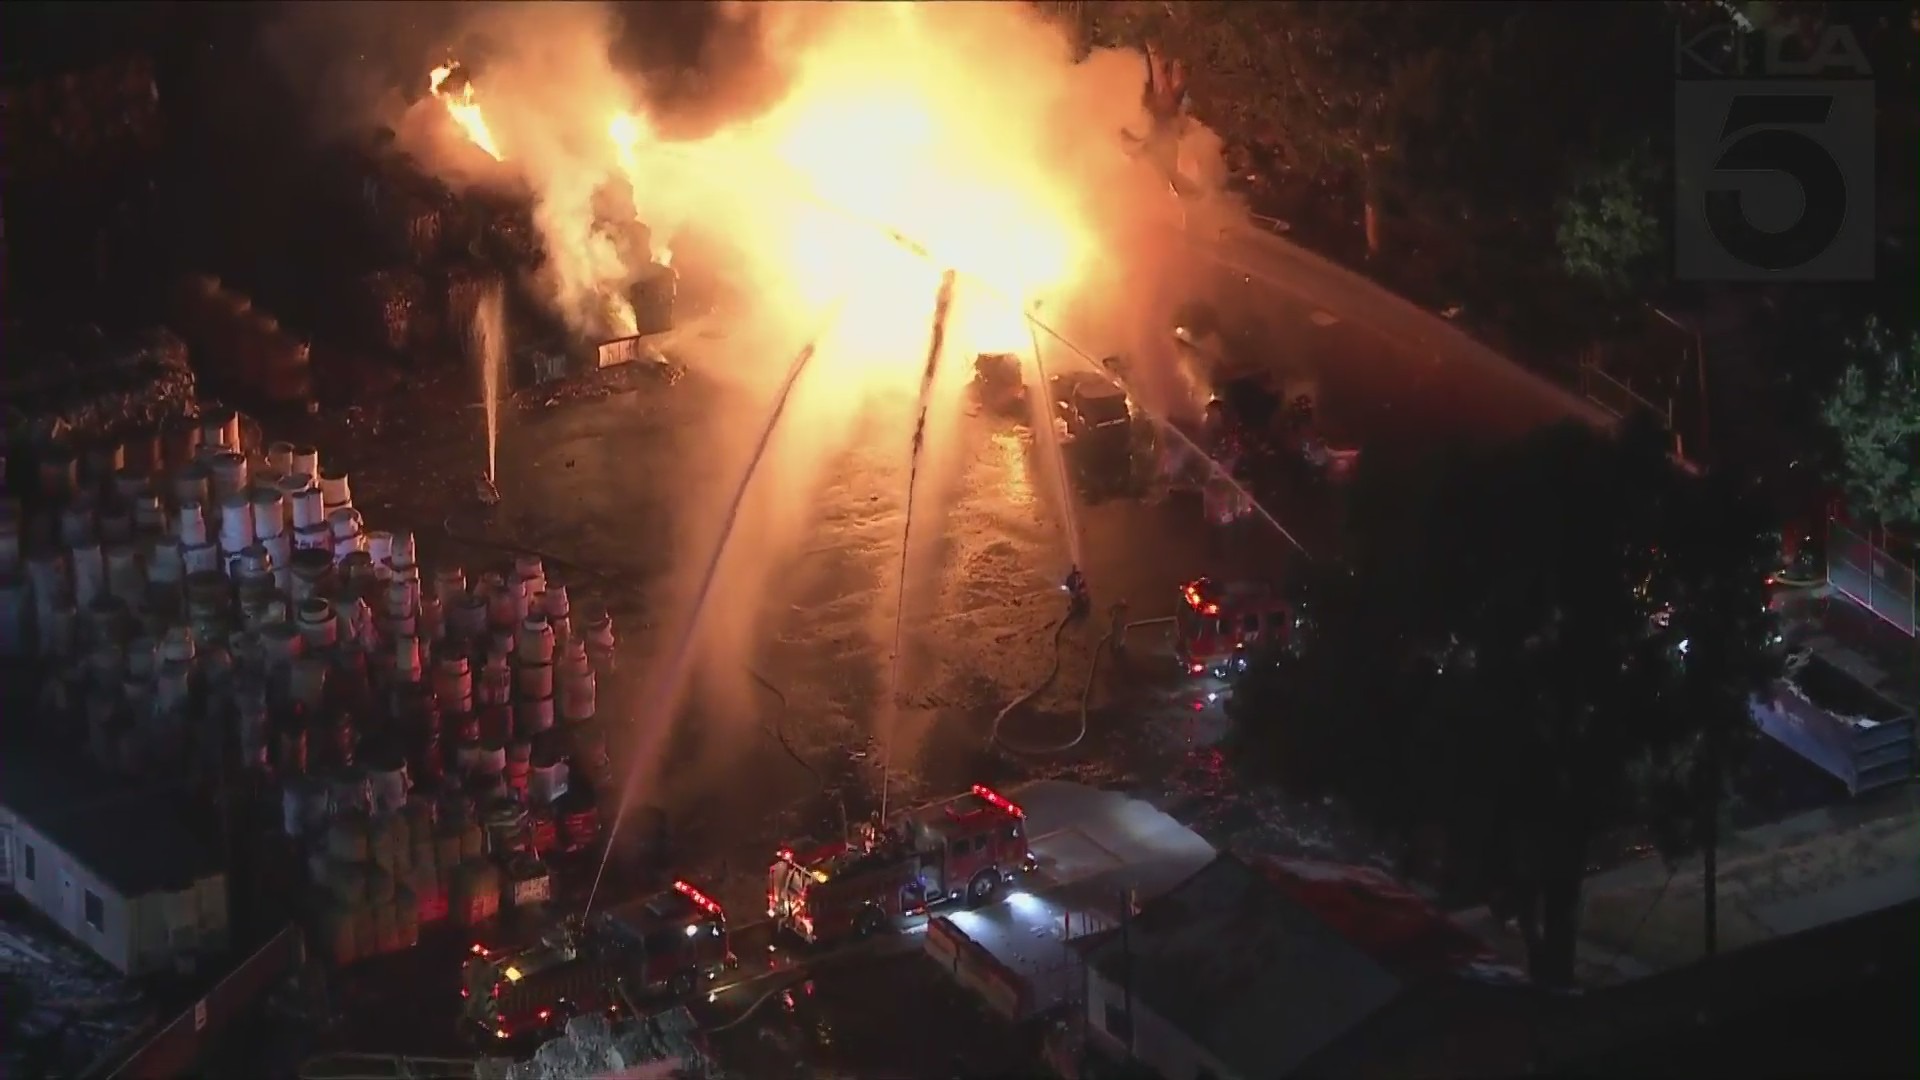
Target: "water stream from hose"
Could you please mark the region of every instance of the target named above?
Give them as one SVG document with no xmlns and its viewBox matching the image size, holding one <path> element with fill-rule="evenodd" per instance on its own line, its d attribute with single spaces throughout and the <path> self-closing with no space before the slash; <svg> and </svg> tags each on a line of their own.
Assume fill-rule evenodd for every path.
<svg viewBox="0 0 1920 1080">
<path fill-rule="evenodd" d="M 652 759 L 669 732 L 688 679 L 701 624 L 722 563 L 746 499 L 794 389 L 815 356 L 819 344 L 838 321 L 844 300 L 832 303 L 815 335 L 798 350 L 775 396 L 752 453 L 729 502 L 720 533 L 705 564 L 682 637 L 642 703 L 636 722 L 642 733 L 642 745 L 634 747 L 602 855 L 584 908 L 589 914 L 645 764 Z"/>
</svg>

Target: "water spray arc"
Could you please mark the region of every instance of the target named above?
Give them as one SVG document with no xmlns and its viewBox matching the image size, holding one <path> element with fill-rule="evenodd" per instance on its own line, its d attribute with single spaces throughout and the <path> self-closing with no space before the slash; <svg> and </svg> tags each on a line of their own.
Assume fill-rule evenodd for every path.
<svg viewBox="0 0 1920 1080">
<path fill-rule="evenodd" d="M 1082 542 L 1072 488 L 1063 450 L 1055 424 L 1055 402 L 1038 332 L 1030 315 L 1027 321 L 1038 393 L 1030 399 L 1030 407 L 1036 448 L 1049 464 L 1057 494 L 1071 565 L 1077 569 L 1083 566 Z"/>
<path fill-rule="evenodd" d="M 910 454 L 901 550 L 896 593 L 896 605 L 887 689 L 883 700 L 890 711 L 898 696 L 900 663 L 904 645 L 904 619 L 912 530 L 912 520 L 919 470 L 940 362 L 944 353 L 947 328 L 952 309 L 957 276 L 955 270 L 947 269 L 942 274 L 934 305 L 927 358 L 923 369 Z M 881 815 L 885 818 L 890 790 L 890 739 L 883 731 Z"/>
<path fill-rule="evenodd" d="M 642 702 L 639 718 L 642 724 L 651 724 L 656 740 L 671 722 L 671 713 L 679 703 L 689 673 L 703 615 L 746 498 L 796 385 L 816 355 L 818 346 L 837 323 L 844 306 L 844 298 L 830 305 L 813 337 L 799 349 L 778 388 L 767 417 L 728 505 L 719 536 L 704 568 L 684 632 L 665 667 Z M 636 748 L 624 779 L 614 817 L 584 910 L 590 913 L 644 765 L 653 755 Z"/>
<path fill-rule="evenodd" d="M 499 430 L 499 415 L 507 350 L 504 307 L 504 288 L 497 284 L 488 288 L 476 304 L 469 328 L 470 347 L 479 370 L 486 437 L 486 480 L 489 485 L 498 484 L 497 465 Z"/>
</svg>

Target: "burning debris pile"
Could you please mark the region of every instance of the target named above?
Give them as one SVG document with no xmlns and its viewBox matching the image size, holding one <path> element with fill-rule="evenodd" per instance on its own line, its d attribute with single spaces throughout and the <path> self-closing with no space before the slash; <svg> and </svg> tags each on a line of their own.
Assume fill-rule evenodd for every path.
<svg viewBox="0 0 1920 1080">
<path fill-rule="evenodd" d="M 367 336 L 385 349 L 395 353 L 404 353 L 414 346 L 429 347 L 436 343 L 437 326 L 424 280 L 418 273 L 407 269 L 397 268 L 376 271 L 361 278 L 360 305 Z"/>
<path fill-rule="evenodd" d="M 0 384 L 0 408 L 5 418 L 5 437 L 9 445 L 45 441 L 57 437 L 80 440 L 106 440 L 140 430 L 156 430 L 168 422 L 193 414 L 197 384 L 183 342 L 165 329 L 153 329 L 128 337 L 112 338 L 92 327 L 67 340 L 40 347 L 16 337 L 8 345 L 16 361 Z"/>
</svg>

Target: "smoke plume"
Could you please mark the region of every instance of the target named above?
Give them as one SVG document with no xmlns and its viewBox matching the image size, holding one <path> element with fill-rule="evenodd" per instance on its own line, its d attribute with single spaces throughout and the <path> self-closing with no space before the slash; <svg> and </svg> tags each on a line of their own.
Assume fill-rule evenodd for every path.
<svg viewBox="0 0 1920 1080">
<path fill-rule="evenodd" d="M 275 52 L 332 107 L 385 123 L 425 169 L 453 186 L 526 193 L 546 252 L 541 285 L 556 314 L 587 340 L 633 332 L 629 287 L 674 250 L 701 251 L 705 265 L 686 269 L 721 278 L 754 302 L 726 314 L 733 344 L 689 344 L 698 365 L 764 401 L 788 359 L 830 306 L 841 312 L 796 398 L 724 561 L 724 595 L 700 627 L 711 688 L 733 702 L 744 693 L 737 663 L 753 654 L 812 515 L 824 468 L 844 455 L 873 403 L 911 398 L 940 270 L 962 275 L 948 367 L 970 372 L 973 352 L 1030 352 L 1023 311 L 1043 297 L 1048 320 L 1095 355 L 1129 354 L 1151 405 L 1175 383 L 1168 340 L 1172 222 L 1205 229 L 1233 208 L 1220 194 L 1219 140 L 1195 122 L 1156 127 L 1141 101 L 1147 60 L 1135 51 L 1100 50 L 1082 58 L 1064 31 L 1026 4 L 726 3 L 708 5 L 555 3 L 475 5 L 303 5 L 277 33 Z M 317 55 L 344 46 L 415 70 L 405 94 L 383 93 L 361 67 Z M 458 121 L 447 100 L 428 93 L 429 70 L 453 59 L 470 79 L 474 113 Z M 744 419 L 699 434 L 701 457 L 745 464 Z M 718 509 L 697 504 L 711 493 L 690 490 L 682 528 L 691 546 L 710 551 Z M 953 380 L 931 425 L 947 432 L 965 380 Z M 469 125 L 479 116 L 499 151 L 498 160 L 478 146 Z M 923 503 L 947 502 L 952 477 L 933 476 Z M 632 243 L 632 216 L 646 224 L 651 243 Z M 944 447 L 933 464 L 950 473 L 959 455 Z M 1184 200 L 1163 166 L 1177 164 Z"/>
</svg>

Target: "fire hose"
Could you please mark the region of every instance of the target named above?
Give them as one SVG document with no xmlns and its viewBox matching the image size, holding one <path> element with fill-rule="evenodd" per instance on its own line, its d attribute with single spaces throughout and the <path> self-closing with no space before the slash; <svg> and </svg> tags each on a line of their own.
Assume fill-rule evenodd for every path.
<svg viewBox="0 0 1920 1080">
<path fill-rule="evenodd" d="M 1055 745 L 1045 746 L 1016 745 L 1001 734 L 1002 723 L 1015 710 L 1028 703 L 1051 686 L 1058 675 L 1061 664 L 1060 647 L 1069 619 L 1063 619 L 1053 627 L 1053 662 L 1045 679 L 1033 689 L 1013 700 L 999 711 L 993 719 L 988 741 L 990 746 L 998 746 L 1014 754 L 1031 757 L 1063 753 L 1079 746 L 1085 739 L 1090 730 L 1089 716 L 1091 696 L 1099 670 L 1101 658 L 1105 655 L 1117 636 L 1139 627 L 1165 624 L 1172 621 L 1171 617 L 1158 617 L 1134 621 L 1108 630 L 1098 642 L 1079 696 L 1077 711 L 1077 731 L 1071 738 Z"/>
<path fill-rule="evenodd" d="M 762 995 L 737 1016 L 718 1025 L 701 1029 L 703 1034 L 710 1035 L 720 1034 L 742 1024 L 756 1014 L 767 1002 L 805 982 L 809 976 L 803 974 L 793 979 L 777 984 Z"/>
</svg>

